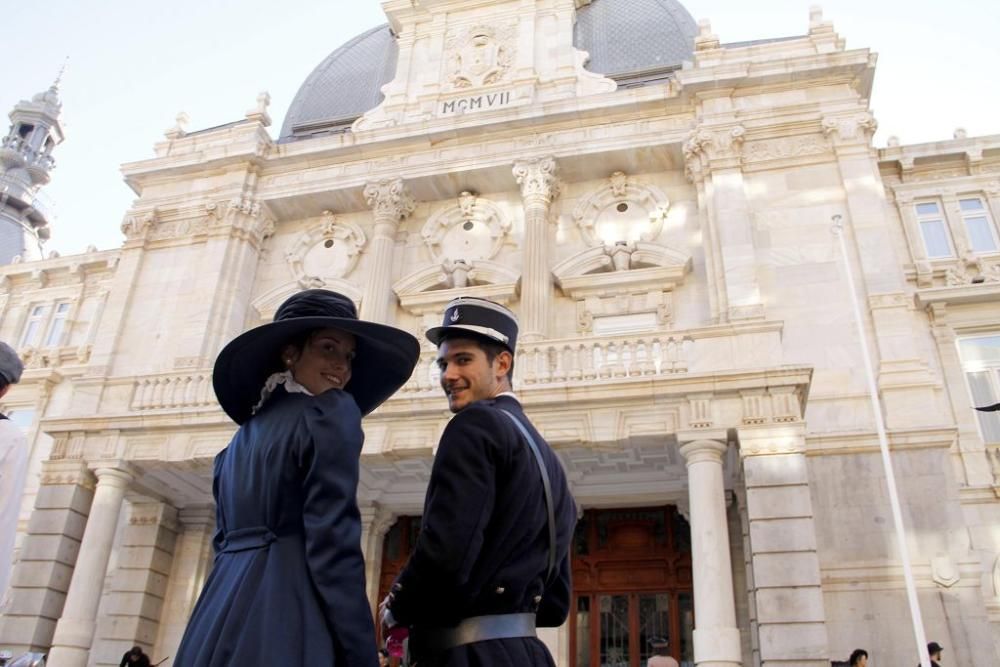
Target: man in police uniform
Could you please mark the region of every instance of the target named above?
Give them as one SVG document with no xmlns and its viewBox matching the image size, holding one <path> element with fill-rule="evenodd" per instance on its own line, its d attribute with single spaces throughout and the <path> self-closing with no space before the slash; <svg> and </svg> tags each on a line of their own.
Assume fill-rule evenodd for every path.
<svg viewBox="0 0 1000 667">
<path fill-rule="evenodd" d="M 425 501 L 421 532 L 413 553 L 381 606 L 385 626 L 410 626 L 410 651 L 417 667 L 528 666 L 554 666 L 553 658 L 536 635 L 535 627 L 558 627 L 566 621 L 570 605 L 571 577 L 569 552 L 577 514 L 559 459 L 525 416 L 511 386 L 518 323 L 510 310 L 487 300 L 463 297 L 452 301 L 446 308 L 443 325 L 429 330 L 426 335 L 437 347 L 442 386 L 454 416 L 444 431 L 435 458 Z"/>
</svg>

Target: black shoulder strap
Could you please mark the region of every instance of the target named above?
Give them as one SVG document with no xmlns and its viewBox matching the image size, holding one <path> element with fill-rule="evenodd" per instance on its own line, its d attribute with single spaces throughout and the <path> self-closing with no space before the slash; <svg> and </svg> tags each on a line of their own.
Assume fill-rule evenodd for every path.
<svg viewBox="0 0 1000 667">
<path fill-rule="evenodd" d="M 550 581 L 555 567 L 557 549 L 556 544 L 556 529 L 553 500 L 550 479 L 547 468 L 535 440 L 517 417 L 505 409 L 500 410 L 509 417 L 524 437 L 536 460 L 541 475 L 547 512 L 547 516 L 549 539 L 548 563 L 546 579 L 546 585 Z"/>
</svg>

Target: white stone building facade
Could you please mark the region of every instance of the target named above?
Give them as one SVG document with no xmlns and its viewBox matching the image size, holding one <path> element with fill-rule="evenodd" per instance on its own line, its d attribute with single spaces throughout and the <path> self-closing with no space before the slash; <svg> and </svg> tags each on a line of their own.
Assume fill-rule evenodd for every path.
<svg viewBox="0 0 1000 667">
<path fill-rule="evenodd" d="M 582 512 L 575 557 L 574 611 L 565 627 L 542 632 L 560 665 L 644 665 L 649 635 L 666 633 L 683 665 L 826 665 L 863 646 L 878 666 L 915 665 L 917 658 L 849 290 L 831 219 L 841 216 L 874 361 L 927 636 L 944 645 L 951 665 L 1000 664 L 1000 417 L 970 409 L 1000 397 L 1000 135 L 874 149 L 870 96 L 876 56 L 866 49 L 850 49 L 816 10 L 804 36 L 726 45 L 673 1 L 627 0 L 647 21 L 628 24 L 619 0 L 391 0 L 384 4 L 390 27 L 371 30 L 332 54 L 305 83 L 277 140 L 270 135 L 266 95 L 241 121 L 199 132 L 172 127 L 151 158 L 122 167 L 139 199 L 123 220 L 120 249 L 0 266 L 0 337 L 20 349 L 28 368 L 2 407 L 28 429 L 32 455 L 12 580 L 0 617 L 0 648 L 49 650 L 54 666 L 117 665 L 123 651 L 137 643 L 158 659 L 172 655 L 211 563 L 211 462 L 235 430 L 213 399 L 210 371 L 216 354 L 231 337 L 272 317 L 277 306 L 296 290 L 320 285 L 353 297 L 364 317 L 422 333 L 457 294 L 482 295 L 513 307 L 522 325 L 514 382 L 528 414 L 561 456 Z M 428 344 L 411 382 L 366 421 L 360 494 L 372 602 L 411 541 L 437 439 L 449 417 Z"/>
</svg>

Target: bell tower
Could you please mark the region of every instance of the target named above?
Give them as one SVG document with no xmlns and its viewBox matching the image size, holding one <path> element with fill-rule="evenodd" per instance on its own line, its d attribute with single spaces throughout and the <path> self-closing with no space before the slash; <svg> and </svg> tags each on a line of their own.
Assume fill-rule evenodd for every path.
<svg viewBox="0 0 1000 667">
<path fill-rule="evenodd" d="M 53 216 L 52 205 L 40 189 L 49 182 L 54 163 L 51 151 L 65 138 L 59 120 L 61 109 L 58 91 L 61 75 L 46 90 L 18 103 L 9 114 L 11 123 L 8 133 L 0 141 L 0 264 L 9 263 L 19 256 L 25 260 L 41 259 L 44 242 L 49 238 L 49 226 Z"/>
</svg>

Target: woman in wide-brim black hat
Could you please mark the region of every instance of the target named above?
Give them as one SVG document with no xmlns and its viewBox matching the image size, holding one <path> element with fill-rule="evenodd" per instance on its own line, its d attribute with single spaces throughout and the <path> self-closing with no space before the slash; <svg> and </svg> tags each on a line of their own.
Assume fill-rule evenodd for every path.
<svg viewBox="0 0 1000 667">
<path fill-rule="evenodd" d="M 216 361 L 213 382 L 220 405 L 240 427 L 227 448 L 215 458 L 213 489 L 216 503 L 215 563 L 183 636 L 174 664 L 196 667 L 264 664 L 378 666 L 372 614 L 366 594 L 364 563 L 360 546 L 361 524 L 356 498 L 362 443 L 361 417 L 377 408 L 409 379 L 420 352 L 416 338 L 393 327 L 358 320 L 354 304 L 345 296 L 325 290 L 308 290 L 290 297 L 278 310 L 274 321 L 240 335 L 225 347 Z"/>
</svg>

